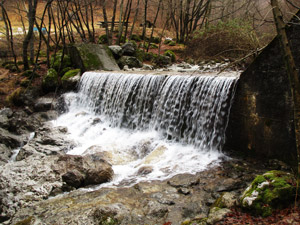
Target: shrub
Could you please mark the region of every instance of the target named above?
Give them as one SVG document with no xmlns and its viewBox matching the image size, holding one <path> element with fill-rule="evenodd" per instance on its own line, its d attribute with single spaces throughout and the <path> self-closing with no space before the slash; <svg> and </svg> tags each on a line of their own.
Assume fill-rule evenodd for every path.
<svg viewBox="0 0 300 225">
<path fill-rule="evenodd" d="M 133 34 L 131 38 L 131 40 L 139 42 L 141 41 L 141 39 L 139 35 Z"/>
<path fill-rule="evenodd" d="M 176 42 L 175 41 L 171 41 L 167 44 L 170 46 L 175 46 L 176 44 Z"/>
<path fill-rule="evenodd" d="M 169 56 L 170 57 L 172 62 L 175 62 L 176 61 L 176 57 L 174 52 L 170 50 L 168 50 L 164 52 L 165 57 L 166 56 Z"/>
<path fill-rule="evenodd" d="M 152 37 L 151 39 L 151 43 L 152 42 L 156 44 L 159 44 L 160 42 L 160 38 L 158 37 Z"/>
<path fill-rule="evenodd" d="M 204 29 L 195 32 L 190 40 L 186 44 L 185 55 L 192 58 L 197 59 L 218 59 L 216 58 L 224 59 L 222 58 L 236 59 L 240 58 L 258 47 L 259 47 L 257 37 L 250 24 L 244 21 L 235 19 L 224 22 L 219 22 Z"/>
<path fill-rule="evenodd" d="M 24 89 L 22 88 L 17 88 L 16 90 L 11 93 L 11 94 L 6 97 L 6 102 L 11 105 L 21 106 L 23 104 L 23 100 L 21 96 L 24 94 Z"/>
<path fill-rule="evenodd" d="M 108 44 L 108 39 L 107 35 L 101 35 L 98 40 L 98 44 Z"/>
</svg>

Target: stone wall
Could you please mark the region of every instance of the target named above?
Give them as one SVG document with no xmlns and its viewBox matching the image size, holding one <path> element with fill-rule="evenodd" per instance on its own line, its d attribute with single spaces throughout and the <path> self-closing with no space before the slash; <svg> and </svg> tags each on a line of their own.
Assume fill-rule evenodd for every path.
<svg viewBox="0 0 300 225">
<path fill-rule="evenodd" d="M 248 68 L 245 72 L 242 73 L 238 83 L 234 102 L 232 108 L 226 135 L 227 140 L 225 146 L 226 151 L 230 150 L 244 154 L 267 159 L 272 158 L 277 158 L 293 165 L 296 161 L 296 152 L 293 122 L 292 102 L 287 74 L 277 38 L 275 38 L 263 51 Z M 297 22 L 299 25 L 293 24 L 288 27 L 287 31 L 296 65 L 299 71 L 300 65 L 300 21 L 295 18 L 291 21 Z M 300 17 L 300 10 L 297 14 L 298 18 Z"/>
</svg>

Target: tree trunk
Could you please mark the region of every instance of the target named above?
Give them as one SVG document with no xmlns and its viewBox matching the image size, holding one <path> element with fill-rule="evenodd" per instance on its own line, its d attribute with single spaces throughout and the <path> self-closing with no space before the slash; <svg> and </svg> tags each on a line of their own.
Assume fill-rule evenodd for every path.
<svg viewBox="0 0 300 225">
<path fill-rule="evenodd" d="M 140 0 L 138 0 L 137 3 L 135 14 L 131 29 L 129 37 L 129 40 L 131 40 L 133 34 L 134 28 L 137 18 L 139 10 L 139 6 Z"/>
<path fill-rule="evenodd" d="M 37 4 L 38 4 L 38 0 L 28 0 L 28 17 L 29 25 L 28 32 L 23 42 L 23 56 L 24 70 L 28 70 L 29 69 L 28 56 L 28 46 L 33 35 L 34 22 L 35 20 Z"/>
<path fill-rule="evenodd" d="M 300 167 L 300 90 L 299 75 L 296 68 L 294 60 L 289 43 L 285 28 L 285 24 L 283 21 L 282 15 L 277 0 L 271 0 L 271 4 L 273 9 L 273 13 L 279 40 L 280 41 L 281 49 L 287 72 L 289 81 L 291 94 L 294 106 L 293 114 L 294 118 L 294 124 L 296 144 L 298 163 L 298 177 L 299 179 Z"/>
</svg>

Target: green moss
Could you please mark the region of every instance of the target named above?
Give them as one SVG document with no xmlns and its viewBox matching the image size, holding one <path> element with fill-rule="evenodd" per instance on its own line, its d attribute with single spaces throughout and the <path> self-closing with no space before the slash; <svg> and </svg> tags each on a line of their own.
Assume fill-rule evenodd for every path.
<svg viewBox="0 0 300 225">
<path fill-rule="evenodd" d="M 31 216 L 23 220 L 16 223 L 15 225 L 30 225 L 33 219 L 33 217 Z"/>
<path fill-rule="evenodd" d="M 73 69 L 75 70 L 70 70 L 64 74 L 61 80 L 62 81 L 68 80 L 70 78 L 76 76 L 79 72 L 80 74 L 80 69 Z"/>
<path fill-rule="evenodd" d="M 145 56 L 145 52 L 143 50 L 139 49 L 137 49 L 137 51 L 135 53 L 135 57 L 142 62 L 144 61 Z"/>
<path fill-rule="evenodd" d="M 139 42 L 141 41 L 141 39 L 139 35 L 133 34 L 131 38 L 131 40 L 133 40 Z"/>
<path fill-rule="evenodd" d="M 152 37 L 150 42 L 152 42 L 156 44 L 159 44 L 160 42 L 160 38 L 158 37 Z"/>
<path fill-rule="evenodd" d="M 80 55 L 82 58 L 84 67 L 90 69 L 97 69 L 103 66 L 101 62 L 98 58 L 98 55 L 95 53 L 90 49 L 88 48 L 91 46 L 87 45 L 82 45 L 78 47 L 79 52 L 80 50 Z"/>
<path fill-rule="evenodd" d="M 252 183 L 250 187 L 247 191 L 245 191 L 242 197 L 242 205 L 247 208 L 248 208 L 258 215 L 265 216 L 271 215 L 273 209 L 285 207 L 287 205 L 292 202 L 295 192 L 295 181 L 294 177 L 290 174 L 285 172 L 279 171 L 270 171 L 262 175 L 257 176 Z M 252 198 L 252 204 L 248 205 L 247 200 Z"/>
<path fill-rule="evenodd" d="M 152 61 L 154 57 L 154 54 L 151 52 L 145 52 L 144 56 L 144 60 L 148 61 Z"/>
<path fill-rule="evenodd" d="M 23 104 L 23 101 L 21 97 L 22 95 L 25 91 L 23 88 L 17 88 L 16 90 L 11 93 L 11 94 L 6 97 L 6 101 L 9 105 L 13 105 L 20 106 Z"/>
<path fill-rule="evenodd" d="M 170 46 L 176 46 L 176 42 L 175 41 L 171 41 L 167 44 Z"/>
<path fill-rule="evenodd" d="M 55 69 L 57 72 L 60 68 L 62 70 L 67 67 L 70 67 L 72 65 L 70 57 L 66 54 L 65 53 L 62 61 L 62 65 L 61 66 L 62 51 L 58 51 L 57 53 L 51 56 L 50 63 L 51 67 Z"/>
<path fill-rule="evenodd" d="M 58 75 L 55 69 L 52 68 L 47 71 L 47 75 L 43 78 L 42 85 L 43 89 L 47 92 L 50 91 L 54 91 L 59 84 L 58 77 Z"/>
<path fill-rule="evenodd" d="M 98 44 L 108 44 L 108 39 L 107 35 L 101 35 L 98 40 Z"/>
<path fill-rule="evenodd" d="M 166 50 L 164 53 L 165 56 L 169 56 L 170 57 L 172 62 L 175 62 L 176 60 L 176 56 L 174 52 L 170 50 Z"/>
</svg>

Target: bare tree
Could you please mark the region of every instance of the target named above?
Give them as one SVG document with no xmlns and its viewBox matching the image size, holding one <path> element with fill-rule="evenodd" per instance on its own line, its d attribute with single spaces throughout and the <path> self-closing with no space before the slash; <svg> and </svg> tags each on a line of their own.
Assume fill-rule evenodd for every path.
<svg viewBox="0 0 300 225">
<path fill-rule="evenodd" d="M 0 3 L 1 8 L 2 12 L 2 16 L 5 26 L 6 34 L 6 38 L 12 54 L 14 59 L 14 63 L 18 71 L 19 69 L 17 63 L 17 58 L 14 49 L 14 43 L 12 27 L 11 23 L 6 10 L 4 6 L 4 0 L 2 0 Z"/>
<path fill-rule="evenodd" d="M 28 0 L 28 21 L 29 25 L 28 28 L 28 32 L 23 42 L 23 56 L 24 70 L 28 70 L 29 69 L 28 54 L 28 46 L 33 35 L 33 31 L 36 14 L 37 4 L 38 6 L 38 0 Z"/>
</svg>

